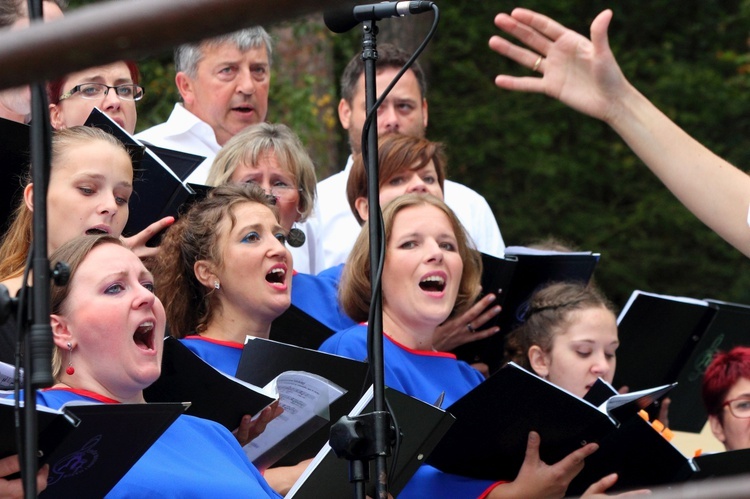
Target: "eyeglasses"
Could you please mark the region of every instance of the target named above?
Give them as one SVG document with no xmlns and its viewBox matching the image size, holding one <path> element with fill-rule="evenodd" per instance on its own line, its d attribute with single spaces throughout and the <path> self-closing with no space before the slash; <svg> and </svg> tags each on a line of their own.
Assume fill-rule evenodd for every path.
<svg viewBox="0 0 750 499">
<path fill-rule="evenodd" d="M 280 182 L 276 182 L 270 189 L 270 195 L 279 200 L 290 200 L 294 196 L 295 192 L 301 192 L 303 188 L 298 188 L 291 185 Z M 247 181 L 246 184 L 252 184 L 261 186 L 257 182 L 251 181 Z"/>
<path fill-rule="evenodd" d="M 144 94 L 144 88 L 136 84 L 126 84 L 111 86 L 101 83 L 84 83 L 75 86 L 69 91 L 60 96 L 59 101 L 66 100 L 78 92 L 83 99 L 99 99 L 103 96 L 107 96 L 110 89 L 114 89 L 116 94 L 121 100 L 134 101 L 140 100 Z"/>
<path fill-rule="evenodd" d="M 725 401 L 721 407 L 728 406 L 731 413 L 737 418 L 750 418 L 750 398 L 745 397 Z"/>
</svg>

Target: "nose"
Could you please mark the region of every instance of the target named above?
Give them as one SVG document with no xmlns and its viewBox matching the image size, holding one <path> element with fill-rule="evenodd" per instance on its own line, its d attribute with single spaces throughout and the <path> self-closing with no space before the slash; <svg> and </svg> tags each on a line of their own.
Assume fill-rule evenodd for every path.
<svg viewBox="0 0 750 499">
<path fill-rule="evenodd" d="M 603 377 L 607 376 L 610 370 L 610 363 L 603 352 L 595 355 L 594 362 L 592 366 L 591 371 L 599 377 Z"/>
<path fill-rule="evenodd" d="M 247 70 L 240 73 L 238 77 L 237 84 L 237 92 L 247 95 L 251 95 L 255 93 L 255 82 L 250 71 Z"/>
<path fill-rule="evenodd" d="M 119 109 L 121 105 L 121 101 L 116 92 L 115 88 L 109 88 L 104 98 L 103 105 L 104 109 Z"/>
<path fill-rule="evenodd" d="M 424 245 L 425 251 L 425 258 L 428 263 L 443 263 L 443 251 L 439 244 L 435 239 L 429 239 L 425 241 Z"/>
<path fill-rule="evenodd" d="M 427 193 L 427 185 L 421 177 L 415 173 L 409 181 L 407 188 L 407 193 Z"/>
<path fill-rule="evenodd" d="M 390 105 L 383 105 L 378 115 L 378 125 L 379 133 L 395 133 L 399 132 L 399 126 L 398 115 L 394 107 Z"/>
<path fill-rule="evenodd" d="M 117 203 L 116 198 L 113 194 L 108 195 L 104 195 L 98 208 L 98 214 L 108 215 L 112 217 L 117 214 L 119 207 Z"/>
<path fill-rule="evenodd" d="M 152 308 L 154 304 L 157 299 L 155 294 L 151 291 L 142 285 L 143 284 L 138 283 L 136 290 L 136 296 L 133 305 L 135 309 L 144 308 Z"/>
</svg>

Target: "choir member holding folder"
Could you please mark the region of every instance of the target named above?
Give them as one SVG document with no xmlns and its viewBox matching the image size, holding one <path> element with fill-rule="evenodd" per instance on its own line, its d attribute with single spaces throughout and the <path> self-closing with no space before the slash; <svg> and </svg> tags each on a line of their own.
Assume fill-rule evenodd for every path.
<svg viewBox="0 0 750 499">
<path fill-rule="evenodd" d="M 450 405 L 483 381 L 483 376 L 467 364 L 457 360 L 454 355 L 435 351 L 433 338 L 437 327 L 452 315 L 460 314 L 473 304 L 479 289 L 481 262 L 477 253 L 470 246 L 465 231 L 451 210 L 434 196 L 410 194 L 396 198 L 383 211 L 386 253 L 382 278 L 385 379 L 387 385 L 429 403 L 444 397 L 444 405 Z M 399 497 L 562 497 L 570 482 L 583 467 L 583 459 L 598 449 L 597 444 L 587 444 L 551 466 L 539 460 L 540 436 L 533 432 L 529 435 L 526 457 L 518 476 L 511 482 L 499 483 L 443 473 L 428 465 L 421 466 Z M 345 266 L 340 292 L 343 308 L 356 320 L 367 321 L 370 298 L 370 282 L 368 229 L 365 225 Z M 362 360 L 367 357 L 366 325 L 358 325 L 333 336 L 322 345 L 321 350 Z M 598 481 L 586 493 L 602 492 L 607 486 Z"/>
<path fill-rule="evenodd" d="M 153 291 L 153 277 L 134 253 L 125 247 L 119 239 L 106 235 L 79 237 L 63 245 L 50 257 L 53 262 L 64 261 L 71 267 L 68 285 L 51 287 L 51 318 L 54 342 L 53 373 L 57 382 L 52 388 L 38 392 L 38 403 L 55 409 L 70 401 L 114 404 L 123 403 L 143 403 L 143 389 L 159 377 L 165 327 L 165 310 Z M 221 425 L 203 419 L 182 415 L 173 423 L 109 493 L 107 497 L 201 496 L 232 497 L 279 497 L 247 459 L 234 437 Z"/>
<path fill-rule="evenodd" d="M 266 194 L 263 188 L 252 184 L 224 184 L 211 190 L 205 199 L 196 202 L 165 234 L 155 266 L 157 294 L 164 299 L 170 333 L 206 362 L 222 372 L 235 376 L 246 336 L 268 338 L 272 322 L 290 306 L 292 258 L 285 244 L 288 231 L 280 225 L 277 208 L 272 197 Z M 244 445 L 281 411 L 272 406 L 264 410 L 255 421 L 247 414 L 236 433 L 238 440 Z M 286 491 L 301 473 L 307 462 L 295 467 L 275 468 L 266 471 L 266 477 L 276 490 Z"/>
<path fill-rule="evenodd" d="M 552 283 L 536 291 L 529 300 L 524 322 L 509 335 L 506 344 L 506 355 L 508 359 L 531 371 L 577 396 L 583 398 L 599 377 L 612 384 L 616 365 L 616 351 L 619 345 L 616 317 L 613 304 L 594 287 L 577 282 Z"/>
<path fill-rule="evenodd" d="M 47 195 L 48 225 L 48 252 L 52 252 L 63 243 L 77 236 L 89 233 L 107 233 L 119 238 L 128 218 L 128 202 L 133 190 L 133 168 L 130 156 L 122 144 L 109 133 L 89 127 L 78 126 L 54 132 L 51 145 L 52 157 Z M 23 197 L 15 209 L 12 220 L 0 246 L 0 283 L 7 287 L 11 296 L 15 296 L 22 284 L 22 276 L 33 237 L 32 222 L 34 185 L 31 181 L 31 173 L 28 169 L 24 176 Z M 166 225 L 159 221 L 140 233 L 123 241 L 141 257 L 152 255 L 156 249 L 145 247 L 147 240 Z M 1 325 L 2 344 L 9 346 L 0 353 L 0 360 L 12 363 L 16 332 L 13 320 Z"/>
</svg>

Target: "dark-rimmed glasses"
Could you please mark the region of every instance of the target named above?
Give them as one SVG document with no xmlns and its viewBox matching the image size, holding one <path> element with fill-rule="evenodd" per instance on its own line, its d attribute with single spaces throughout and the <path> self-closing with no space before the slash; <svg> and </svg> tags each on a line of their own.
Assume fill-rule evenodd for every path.
<svg viewBox="0 0 750 499">
<path fill-rule="evenodd" d="M 69 91 L 60 96 L 60 101 L 70 98 L 75 94 L 79 94 L 84 99 L 99 99 L 107 95 L 110 89 L 114 89 L 116 94 L 121 100 L 134 101 L 140 100 L 144 94 L 144 89 L 140 85 L 134 84 L 123 84 L 114 86 L 110 86 L 102 83 L 84 83 L 75 86 Z"/>
</svg>

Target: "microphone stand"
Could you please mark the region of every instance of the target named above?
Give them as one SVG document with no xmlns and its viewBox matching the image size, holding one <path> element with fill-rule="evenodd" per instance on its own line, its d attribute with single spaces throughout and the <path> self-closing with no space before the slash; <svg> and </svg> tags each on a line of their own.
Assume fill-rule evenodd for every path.
<svg viewBox="0 0 750 499">
<path fill-rule="evenodd" d="M 352 418 L 343 418 L 332 427 L 330 444 L 338 456 L 350 459 L 350 481 L 355 485 L 355 497 L 362 499 L 366 496 L 365 485 L 369 477 L 369 461 L 374 459 L 376 472 L 375 497 L 379 499 L 387 499 L 388 493 L 387 458 L 390 452 L 395 431 L 390 422 L 390 414 L 386 411 L 382 319 L 382 299 L 380 289 L 380 275 L 384 254 L 382 220 L 379 204 L 378 163 L 378 138 L 377 113 L 374 107 L 377 99 L 376 80 L 376 40 L 378 29 L 374 21 L 364 21 L 363 28 L 362 58 L 364 63 L 365 96 L 368 115 L 365 125 L 368 135 L 362 138 L 363 144 L 362 153 L 366 168 L 369 206 L 368 210 L 370 249 L 371 298 L 368 326 L 368 357 L 373 380 L 373 412 Z"/>
<path fill-rule="evenodd" d="M 369 360 L 373 375 L 373 397 L 374 411 L 373 415 L 376 462 L 376 498 L 386 499 L 388 492 L 387 464 L 386 459 L 390 454 L 391 433 L 389 414 L 386 410 L 385 400 L 384 364 L 382 318 L 382 299 L 380 283 L 380 274 L 384 257 L 382 217 L 380 212 L 379 191 L 378 138 L 377 111 L 374 106 L 377 99 L 376 78 L 377 45 L 376 41 L 378 30 L 375 21 L 368 21 L 363 24 L 363 50 L 366 108 L 372 116 L 367 138 L 367 152 L 368 212 L 370 245 L 371 303 L 372 312 L 368 327 Z"/>
<path fill-rule="evenodd" d="M 25 340 L 24 377 L 24 400 L 23 455 L 22 472 L 25 498 L 36 498 L 36 475 L 38 468 L 37 452 L 38 444 L 35 389 L 52 385 L 53 381 L 51 371 L 52 337 L 50 321 L 49 287 L 50 277 L 49 263 L 47 257 L 47 221 L 46 196 L 50 165 L 50 128 L 45 84 L 41 80 L 31 84 L 32 100 L 31 143 L 31 152 L 34 189 L 33 234 L 32 246 L 33 258 L 33 297 L 31 305 L 33 311 L 32 322 L 28 336 Z M 42 0 L 28 0 L 28 9 L 30 20 L 42 19 Z M 28 315 L 25 310 L 19 310 L 18 314 L 25 319 Z M 25 328 L 21 328 L 20 335 L 25 334 Z"/>
</svg>

